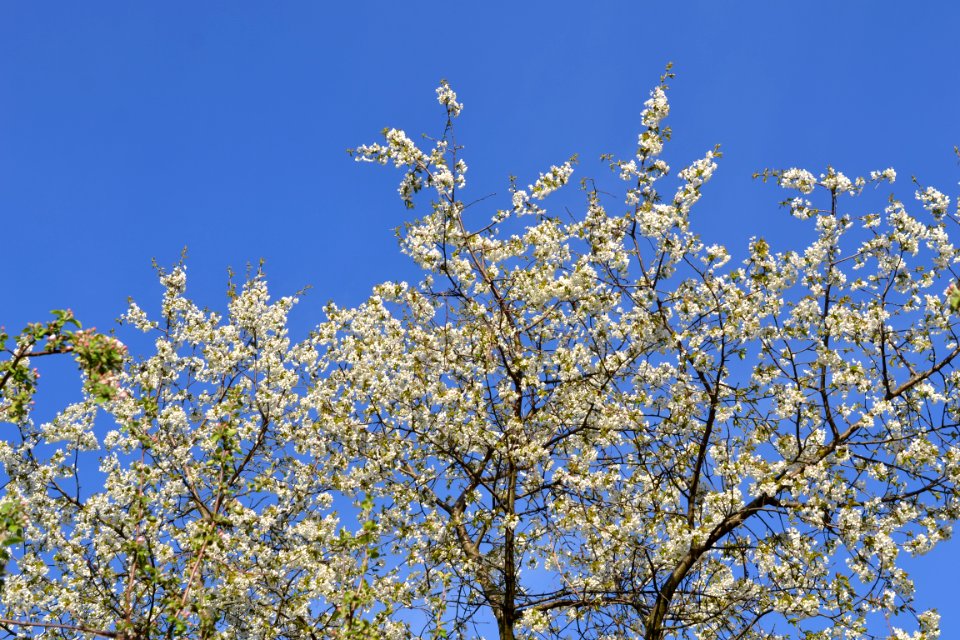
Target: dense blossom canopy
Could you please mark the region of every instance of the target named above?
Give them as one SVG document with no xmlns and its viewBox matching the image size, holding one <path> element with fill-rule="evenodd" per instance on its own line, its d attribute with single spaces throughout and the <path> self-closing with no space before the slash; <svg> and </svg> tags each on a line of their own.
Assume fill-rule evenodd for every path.
<svg viewBox="0 0 960 640">
<path fill-rule="evenodd" d="M 548 211 L 544 200 L 570 182 L 575 160 L 551 167 L 525 188 L 513 183 L 505 207 L 484 218 L 484 202 L 464 203 L 467 167 L 451 134 L 463 107 L 445 82 L 436 93 L 448 116 L 444 133 L 426 150 L 397 128 L 354 152 L 356 159 L 403 169 L 399 193 L 406 206 L 425 211 L 401 230 L 400 248 L 425 272 L 420 283 L 386 282 L 357 308 L 327 307 L 327 316 L 305 340 L 293 344 L 286 329 L 293 296 L 271 302 L 261 273 L 231 293 L 226 316 L 202 309 L 186 297 L 185 267 L 161 274 L 165 292 L 158 320 L 132 304 L 124 321 L 155 339 L 155 355 L 130 362 L 103 405 L 112 425 L 104 434 L 92 400 L 68 408 L 48 425 L 19 420 L 20 437 L 0 444 L 8 495 L 25 513 L 24 530 L 2 594 L 1 628 L 14 636 L 44 627 L 57 637 L 194 638 L 647 638 L 936 638 L 939 617 L 912 609 L 913 584 L 898 563 L 900 552 L 923 553 L 947 536 L 957 515 L 960 460 L 956 263 L 949 198 L 932 187 L 916 187 L 917 207 L 892 196 L 881 212 L 857 211 L 861 191 L 897 179 L 891 168 L 853 179 L 831 168 L 818 175 L 798 168 L 759 174 L 796 194 L 783 203 L 814 235 L 803 250 L 777 251 L 758 236 L 740 264 L 722 246 L 703 244 L 689 218 L 721 156 L 716 148 L 680 171 L 672 189 L 665 160 L 668 73 L 646 103 L 635 157 L 607 160 L 623 185 L 621 198 L 585 180 L 583 215 Z M 98 487 L 80 486 L 83 465 L 99 459 Z"/>
</svg>

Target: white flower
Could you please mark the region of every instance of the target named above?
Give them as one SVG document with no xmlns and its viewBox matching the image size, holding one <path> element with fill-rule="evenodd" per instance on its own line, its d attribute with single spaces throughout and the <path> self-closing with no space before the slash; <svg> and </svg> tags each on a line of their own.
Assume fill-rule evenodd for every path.
<svg viewBox="0 0 960 640">
<path fill-rule="evenodd" d="M 896 178 L 896 171 L 892 168 L 888 168 L 882 171 L 872 171 L 870 175 L 871 180 L 878 181 L 885 180 L 891 184 L 895 182 Z"/>
<path fill-rule="evenodd" d="M 438 102 L 446 107 L 450 115 L 456 117 L 461 113 L 463 107 L 456 99 L 456 93 L 450 87 L 446 80 L 441 80 L 440 85 L 436 90 Z"/>
<path fill-rule="evenodd" d="M 572 163 L 568 161 L 559 167 L 555 165 L 550 167 L 550 170 L 546 173 L 541 173 L 537 181 L 528 187 L 532 197 L 541 200 L 566 184 L 573 172 Z M 516 200 L 516 193 L 513 198 Z"/>
<path fill-rule="evenodd" d="M 949 206 L 950 198 L 933 187 L 928 187 L 922 191 L 917 191 L 915 194 L 916 199 L 922 203 L 923 207 L 935 215 L 941 216 L 945 213 Z"/>
<path fill-rule="evenodd" d="M 857 187 L 854 183 L 842 173 L 834 170 L 831 167 L 826 175 L 822 174 L 820 177 L 822 186 L 836 193 L 846 193 L 855 191 Z"/>
<path fill-rule="evenodd" d="M 804 194 L 808 194 L 813 191 L 817 183 L 816 178 L 809 172 L 805 170 L 796 168 L 791 168 L 780 174 L 779 181 L 780 186 L 784 188 L 795 189 Z"/>
</svg>

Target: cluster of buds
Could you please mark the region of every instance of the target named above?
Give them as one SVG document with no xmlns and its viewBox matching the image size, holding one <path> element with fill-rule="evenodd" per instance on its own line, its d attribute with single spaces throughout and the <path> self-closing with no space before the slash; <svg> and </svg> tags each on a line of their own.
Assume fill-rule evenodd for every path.
<svg viewBox="0 0 960 640">
<path fill-rule="evenodd" d="M 956 312 L 960 311 L 960 287 L 957 282 L 952 282 L 947 288 L 944 293 L 948 307 L 951 311 Z"/>
<path fill-rule="evenodd" d="M 73 351 L 78 362 L 87 376 L 87 390 L 97 401 L 107 401 L 115 396 L 119 388 L 119 373 L 127 353 L 125 345 L 115 338 L 97 333 L 92 329 L 74 333 Z"/>
</svg>

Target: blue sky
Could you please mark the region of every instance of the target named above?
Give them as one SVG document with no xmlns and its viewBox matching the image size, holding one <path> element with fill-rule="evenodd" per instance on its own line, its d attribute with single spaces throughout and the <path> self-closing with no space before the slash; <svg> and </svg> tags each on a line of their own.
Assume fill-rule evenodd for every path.
<svg viewBox="0 0 960 640">
<path fill-rule="evenodd" d="M 313 285 L 293 319 L 301 329 L 317 322 L 324 302 L 358 303 L 376 281 L 416 277 L 396 248 L 392 230 L 408 217 L 396 196 L 397 173 L 351 162 L 344 149 L 375 140 L 383 126 L 439 134 L 444 121 L 432 89 L 446 77 L 466 105 L 457 132 L 470 168 L 469 187 L 476 198 L 494 192 L 505 203 L 508 174 L 530 183 L 538 172 L 579 152 L 581 176 L 604 172 L 599 153 L 632 153 L 642 104 L 669 60 L 678 74 L 670 92 L 674 138 L 666 157 L 677 168 L 720 142 L 726 155 L 693 216 L 705 240 L 725 242 L 735 256 L 742 255 L 749 235 L 765 235 L 776 248 L 790 246 L 794 220 L 776 206 L 783 194 L 750 180 L 752 172 L 767 167 L 802 166 L 819 172 L 829 163 L 850 175 L 895 166 L 904 199 L 912 192 L 909 175 L 956 196 L 960 171 L 952 150 L 960 141 L 960 49 L 956 45 L 960 6 L 944 2 L 730 2 L 482 2 L 469 9 L 456 2 L 310 2 L 0 3 L 0 232 L 3 265 L 0 322 L 12 328 L 45 317 L 50 308 L 71 307 L 86 324 L 109 329 L 131 295 L 151 309 L 160 296 L 150 259 L 171 266 L 187 246 L 192 296 L 213 307 L 222 303 L 227 270 L 265 259 L 272 288 L 278 295 Z M 919 605 L 940 607 L 945 637 L 960 637 L 960 614 L 951 611 L 954 570 L 960 566 L 960 540 L 914 563 Z"/>
</svg>

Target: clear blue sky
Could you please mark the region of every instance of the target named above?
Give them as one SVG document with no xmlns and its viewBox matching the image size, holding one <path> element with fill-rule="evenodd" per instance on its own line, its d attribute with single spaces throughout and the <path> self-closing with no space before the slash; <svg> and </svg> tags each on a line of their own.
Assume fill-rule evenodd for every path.
<svg viewBox="0 0 960 640">
<path fill-rule="evenodd" d="M 396 196 L 397 173 L 351 162 L 344 149 L 375 140 L 384 126 L 439 134 L 443 118 L 432 89 L 447 77 L 466 105 L 459 128 L 474 196 L 504 194 L 508 174 L 530 183 L 538 171 L 580 152 L 578 175 L 600 174 L 602 151 L 629 155 L 634 146 L 642 103 L 668 60 L 677 66 L 671 93 L 674 139 L 666 158 L 677 168 L 720 142 L 726 154 L 693 219 L 707 241 L 724 241 L 737 257 L 751 235 L 764 235 L 778 248 L 790 242 L 789 216 L 775 205 L 782 194 L 751 181 L 750 174 L 761 168 L 800 166 L 819 172 L 828 162 L 849 175 L 895 166 L 906 198 L 911 174 L 956 196 L 960 171 L 951 148 L 960 142 L 960 48 L 957 44 L 960 5 L 954 3 L 856 2 L 481 2 L 472 10 L 457 2 L 153 2 L 43 3 L 0 0 L 0 236 L 2 247 L 0 322 L 12 328 L 44 317 L 53 307 L 71 307 L 88 324 L 109 328 L 131 295 L 153 309 L 160 293 L 149 260 L 170 266 L 188 246 L 191 293 L 208 306 L 221 305 L 226 271 L 265 258 L 272 289 L 279 294 L 314 285 L 293 319 L 301 329 L 318 321 L 323 302 L 357 303 L 379 280 L 415 277 L 395 246 L 392 231 L 407 215 Z M 952 611 L 960 539 L 911 564 L 917 577 L 919 605 L 940 607 L 945 638 L 960 637 L 960 611 Z"/>
</svg>

